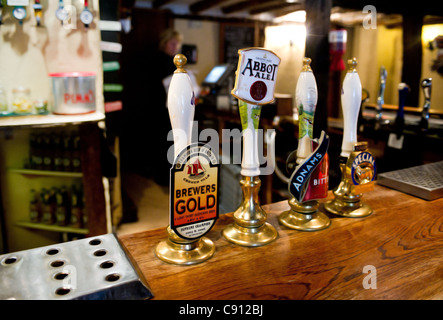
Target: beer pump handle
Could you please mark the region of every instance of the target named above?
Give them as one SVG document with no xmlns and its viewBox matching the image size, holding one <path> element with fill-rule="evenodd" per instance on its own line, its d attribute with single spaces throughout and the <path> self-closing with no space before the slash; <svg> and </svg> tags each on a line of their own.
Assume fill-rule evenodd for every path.
<svg viewBox="0 0 443 320">
<path fill-rule="evenodd" d="M 259 116 L 261 107 L 259 106 L 241 101 L 240 104 L 243 104 L 247 107 L 243 109 L 247 113 L 243 115 L 242 122 L 244 123 L 243 138 L 243 147 L 241 169 L 241 175 L 244 176 L 252 177 L 260 175 L 260 167 L 258 155 L 258 134 L 254 124 L 254 118 Z"/>
<path fill-rule="evenodd" d="M 303 66 L 297 82 L 296 91 L 296 103 L 299 115 L 299 142 L 297 150 L 297 163 L 300 164 L 312 153 L 312 146 L 311 141 L 313 138 L 313 126 L 314 116 L 318 98 L 316 80 L 310 65 L 312 59 L 305 57 L 303 60 Z"/>
<path fill-rule="evenodd" d="M 431 98 L 432 80 L 432 78 L 427 78 L 423 80 L 421 84 L 423 91 L 425 100 L 430 100 Z"/>
<path fill-rule="evenodd" d="M 380 69 L 380 84 L 379 91 L 377 99 L 377 108 L 376 121 L 380 121 L 382 117 L 382 107 L 384 103 L 384 95 L 386 84 L 387 75 L 387 71 L 383 65 Z"/>
<path fill-rule="evenodd" d="M 168 93 L 168 107 L 169 115 L 173 132 L 174 142 L 174 160 L 181 151 L 191 143 L 192 125 L 194 117 L 195 108 L 194 95 L 190 78 L 187 73 L 183 68 L 187 61 L 186 57 L 182 54 L 177 54 L 174 58 L 174 63 L 177 68 L 172 77 Z"/>
<path fill-rule="evenodd" d="M 355 143 L 357 143 L 357 128 L 358 116 L 361 103 L 362 92 L 362 88 L 359 76 L 356 70 L 357 63 L 357 59 L 355 58 L 348 60 L 348 71 L 344 79 L 341 94 L 341 100 L 344 122 L 344 128 L 342 146 L 340 155 L 347 158 L 353 150 Z"/>
<path fill-rule="evenodd" d="M 424 99 L 425 99 L 421 117 L 420 126 L 421 129 L 424 130 L 428 129 L 429 115 L 431 101 L 430 103 L 431 96 L 432 80 L 432 78 L 426 78 L 421 82 L 421 86 L 423 90 L 424 95 Z"/>
<path fill-rule="evenodd" d="M 399 139 L 402 134 L 404 126 L 405 121 L 404 116 L 404 107 L 407 95 L 409 91 L 409 86 L 405 83 L 401 83 L 398 85 L 399 99 L 399 104 L 397 114 L 395 120 L 395 130 L 397 135 L 397 139 Z"/>
</svg>

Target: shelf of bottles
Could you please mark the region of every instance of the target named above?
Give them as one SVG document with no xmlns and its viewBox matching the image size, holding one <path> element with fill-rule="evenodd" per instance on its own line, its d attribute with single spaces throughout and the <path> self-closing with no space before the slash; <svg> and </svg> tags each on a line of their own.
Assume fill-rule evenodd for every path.
<svg viewBox="0 0 443 320">
<path fill-rule="evenodd" d="M 69 188 L 64 185 L 60 187 L 44 188 L 40 190 L 30 189 L 31 194 L 29 208 L 29 220 L 23 221 L 19 221 L 15 224 L 22 227 L 51 231 L 83 234 L 87 234 L 88 230 L 84 227 L 87 225 L 87 217 L 84 205 L 84 195 L 81 185 L 73 185 Z"/>
<path fill-rule="evenodd" d="M 83 189 L 81 184 L 72 184 L 69 188 L 63 184 L 58 186 L 44 187 L 39 190 L 30 189 L 29 215 L 28 219 L 16 222 L 18 226 L 28 228 L 59 232 L 82 234 L 87 234 L 87 216 L 84 207 L 84 200 Z M 75 178 L 82 178 L 79 143 L 80 139 L 77 130 L 31 132 L 29 140 L 29 155 L 24 162 L 23 168 L 8 168 L 9 172 L 32 176 L 41 176 Z"/>
</svg>

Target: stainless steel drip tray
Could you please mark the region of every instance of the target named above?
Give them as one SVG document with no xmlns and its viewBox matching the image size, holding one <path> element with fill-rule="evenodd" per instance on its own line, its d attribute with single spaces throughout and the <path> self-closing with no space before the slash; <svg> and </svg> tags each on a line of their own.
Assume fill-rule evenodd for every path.
<svg viewBox="0 0 443 320">
<path fill-rule="evenodd" d="M 397 190 L 406 193 L 428 200 L 434 200 L 443 197 L 443 161 L 432 163 L 413 167 L 394 171 L 378 174 L 377 182 L 380 184 Z"/>
<path fill-rule="evenodd" d="M 137 272 L 135 262 L 133 264 L 114 234 L 107 234 L 99 236 L 1 255 L 0 256 L 0 299 L 25 300 L 65 300 L 69 299 L 94 300 L 117 299 L 121 300 L 134 299 L 149 299 L 153 296 L 142 274 Z"/>
</svg>

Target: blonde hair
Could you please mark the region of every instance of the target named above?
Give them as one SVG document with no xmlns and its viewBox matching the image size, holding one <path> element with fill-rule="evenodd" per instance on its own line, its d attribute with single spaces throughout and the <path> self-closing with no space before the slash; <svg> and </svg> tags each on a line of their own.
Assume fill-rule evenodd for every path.
<svg viewBox="0 0 443 320">
<path fill-rule="evenodd" d="M 183 36 L 177 31 L 173 29 L 167 29 L 163 31 L 162 31 L 160 35 L 159 48 L 159 49 L 163 51 L 168 41 L 172 39 L 176 39 L 180 42 L 184 41 L 183 40 Z"/>
</svg>

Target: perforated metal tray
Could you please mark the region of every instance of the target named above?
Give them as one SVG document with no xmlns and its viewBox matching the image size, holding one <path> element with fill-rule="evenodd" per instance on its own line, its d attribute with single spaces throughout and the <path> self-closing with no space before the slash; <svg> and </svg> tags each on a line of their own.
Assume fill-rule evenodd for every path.
<svg viewBox="0 0 443 320">
<path fill-rule="evenodd" d="M 402 192 L 406 193 L 428 200 L 432 200 L 443 197 L 443 161 L 413 167 L 389 172 L 379 174 L 377 180 L 379 184 L 395 189 Z"/>
<path fill-rule="evenodd" d="M 135 263 L 131 262 L 130 257 L 125 251 L 114 234 L 99 236 L 1 255 L 0 256 L 0 299 L 25 300 L 98 300 L 117 299 L 121 300 L 134 299 L 147 299 L 154 297 L 141 273 L 137 272 Z"/>
</svg>

